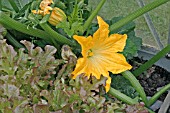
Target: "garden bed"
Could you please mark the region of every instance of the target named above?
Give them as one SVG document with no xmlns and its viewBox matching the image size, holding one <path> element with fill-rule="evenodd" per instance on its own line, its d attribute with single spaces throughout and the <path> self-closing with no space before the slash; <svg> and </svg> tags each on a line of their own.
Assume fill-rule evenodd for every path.
<svg viewBox="0 0 170 113">
<path fill-rule="evenodd" d="M 137 78 L 144 89 L 146 93 L 146 94 L 148 97 L 152 97 L 156 92 L 160 90 L 160 88 L 161 88 L 169 83 L 170 83 L 170 72 L 169 72 L 163 68 L 159 66 L 155 65 L 154 65 L 148 69 L 148 70 L 137 77 Z M 129 62 L 133 65 L 133 69 L 131 70 L 134 70 L 147 61 L 142 59 L 143 58 L 136 57 L 134 58 Z M 158 102 L 156 106 L 159 107 L 160 107 L 160 106 L 163 102 L 165 98 L 168 93 L 168 91 L 164 93 L 159 97 L 159 98 L 157 102 Z M 157 113 L 158 111 L 158 109 L 156 108 L 152 108 L 155 109 Z"/>
<path fill-rule="evenodd" d="M 88 0 L 68 1 L 63 0 L 59 1 L 54 0 L 24 1 L 18 0 L 18 2 L 9 0 L 8 4 L 3 0 L 0 4 L 0 39 L 0 71 L 0 113 L 20 113 L 24 112 L 37 113 L 41 112 L 50 113 L 113 113 L 149 113 L 157 112 L 161 105 L 167 98 L 167 92 L 170 88 L 170 79 L 169 75 L 170 70 L 166 71 L 169 66 L 170 61 L 163 63 L 159 63 L 162 68 L 152 65 L 161 60 L 170 50 L 170 45 L 168 45 L 156 54 L 149 54 L 151 59 L 144 59 L 140 58 L 141 54 L 136 53 L 141 50 L 143 37 L 136 36 L 134 19 L 159 6 L 170 0 L 157 0 L 137 10 L 125 17 L 114 17 L 109 20 L 101 16 L 99 12 L 106 0 L 101 0 L 94 10 L 89 7 Z M 97 16 L 97 23 L 92 22 Z"/>
</svg>

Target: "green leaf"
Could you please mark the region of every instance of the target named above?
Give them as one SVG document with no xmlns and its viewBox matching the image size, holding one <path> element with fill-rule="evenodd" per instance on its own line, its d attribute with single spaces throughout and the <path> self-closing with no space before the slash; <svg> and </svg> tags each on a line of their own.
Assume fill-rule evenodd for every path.
<svg viewBox="0 0 170 113">
<path fill-rule="evenodd" d="M 72 103 L 75 101 L 81 101 L 81 99 L 79 95 L 77 94 L 72 94 L 69 99 L 69 102 Z"/>
<path fill-rule="evenodd" d="M 141 49 L 142 41 L 142 39 L 138 37 L 135 36 L 135 32 L 133 31 L 132 31 L 127 34 L 128 36 L 126 43 L 125 49 L 124 49 L 123 53 L 127 59 L 130 59 L 138 55 L 137 53 L 139 49 L 140 50 Z"/>
<path fill-rule="evenodd" d="M 8 112 L 12 111 L 17 112 L 23 112 L 28 111 L 28 113 L 38 110 L 39 111 L 43 110 L 46 112 L 44 113 L 49 112 L 49 106 L 44 105 L 44 97 L 48 99 L 48 98 L 50 98 L 48 102 L 51 102 L 52 100 L 49 95 L 53 94 L 53 87 L 49 88 L 50 84 L 52 87 L 52 83 L 51 85 L 49 80 L 54 81 L 54 77 L 52 80 L 51 76 L 55 75 L 55 74 L 57 70 L 56 69 L 61 62 L 63 62 L 63 60 L 56 60 L 54 56 L 55 52 L 56 54 L 56 50 L 53 46 L 47 45 L 45 46 L 44 51 L 42 48 L 38 47 L 34 47 L 34 45 L 30 42 L 26 41 L 22 41 L 22 43 L 26 46 L 27 50 L 28 53 L 25 52 L 23 47 L 17 51 L 14 50 L 14 48 L 6 43 L 6 40 L 0 40 L 0 94 L 0 109 L 4 112 Z M 42 93 L 44 89 L 49 90 L 48 97 L 43 93 Z M 39 102 L 43 103 L 40 105 L 36 103 L 41 103 Z M 3 103 L 10 103 L 5 105 Z M 35 109 L 33 109 L 33 104 L 34 106 Z"/>
<path fill-rule="evenodd" d="M 65 21 L 63 22 L 62 22 L 58 24 L 57 24 L 56 28 L 62 28 L 63 29 L 65 33 L 62 34 L 67 35 L 71 38 L 73 35 L 78 34 L 78 31 L 81 31 L 82 27 L 81 24 L 83 24 L 77 21 L 71 24 L 69 22 Z M 60 33 L 62 33 L 61 30 Z"/>
<path fill-rule="evenodd" d="M 31 0 L 15 0 L 13 1 L 17 4 L 15 5 L 20 9 L 21 9 L 27 4 L 33 1 Z"/>
<path fill-rule="evenodd" d="M 137 47 L 135 45 L 133 41 L 132 43 L 132 41 L 128 39 L 126 42 L 126 45 L 129 45 L 125 47 L 123 53 L 125 57 L 126 55 L 126 58 L 132 58 L 133 56 L 133 54 L 136 50 L 137 52 Z M 137 56 L 137 54 L 134 54 L 134 56 Z"/>
<path fill-rule="evenodd" d="M 39 47 L 36 47 L 34 50 L 34 46 L 36 46 L 30 42 L 29 42 L 25 40 L 20 42 L 23 43 L 26 47 L 27 48 L 29 57 L 31 57 L 31 61 L 32 61 L 34 65 L 33 69 L 34 67 L 34 75 L 41 75 L 47 73 L 45 72 L 53 74 L 57 73 L 55 72 L 55 68 L 63 61 L 59 60 L 56 60 L 54 57 L 55 52 L 56 54 L 57 49 L 55 47 L 48 45 L 46 45 L 44 49 L 46 51 L 41 50 L 43 49 Z"/>
<path fill-rule="evenodd" d="M 8 0 L 8 1 L 16 13 L 17 11 L 18 13 L 19 9 L 16 4 L 13 0 Z"/>
<path fill-rule="evenodd" d="M 6 42 L 6 40 L 0 40 L 0 72 L 2 71 L 7 73 L 9 76 L 10 74 L 10 76 L 15 74 L 15 72 L 17 69 L 18 68 L 15 64 L 16 56 L 17 54 L 13 47 L 11 45 L 7 45 Z"/>
<path fill-rule="evenodd" d="M 8 1 L 6 0 L 1 0 L 2 10 L 5 11 L 10 11 L 8 10 L 12 11 L 13 8 L 12 7 Z"/>
<path fill-rule="evenodd" d="M 133 22 L 131 22 L 127 24 L 113 32 L 112 30 L 111 35 L 112 33 L 127 34 L 128 38 L 127 39 L 126 45 L 124 50 L 123 53 L 127 59 L 130 59 L 134 57 L 135 56 L 137 56 L 137 51 L 141 49 L 142 41 L 142 39 L 138 37 L 135 36 L 135 32 L 134 31 L 135 27 L 135 23 Z M 111 25 L 115 23 L 124 17 L 116 17 L 112 18 L 109 22 L 108 20 L 109 25 Z"/>
<path fill-rule="evenodd" d="M 116 75 L 117 76 L 113 75 L 111 76 L 112 78 L 111 87 L 115 88 L 116 89 L 123 93 L 132 98 L 136 98 L 138 95 L 138 94 L 134 88 L 132 86 L 129 81 L 122 76 Z"/>
<path fill-rule="evenodd" d="M 11 11 L 17 13 L 27 4 L 33 1 L 31 0 L 1 0 L 2 6 L 2 10 L 5 11 Z"/>
</svg>

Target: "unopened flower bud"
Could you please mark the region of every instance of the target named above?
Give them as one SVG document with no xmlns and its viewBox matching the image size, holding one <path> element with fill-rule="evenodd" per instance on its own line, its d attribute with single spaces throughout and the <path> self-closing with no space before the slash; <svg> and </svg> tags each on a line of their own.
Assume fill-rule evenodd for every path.
<svg viewBox="0 0 170 113">
<path fill-rule="evenodd" d="M 49 20 L 48 21 L 50 24 L 55 26 L 59 23 L 65 20 L 66 20 L 67 16 L 66 18 L 66 15 L 63 10 L 59 9 L 61 8 L 54 7 L 50 16 Z"/>
</svg>

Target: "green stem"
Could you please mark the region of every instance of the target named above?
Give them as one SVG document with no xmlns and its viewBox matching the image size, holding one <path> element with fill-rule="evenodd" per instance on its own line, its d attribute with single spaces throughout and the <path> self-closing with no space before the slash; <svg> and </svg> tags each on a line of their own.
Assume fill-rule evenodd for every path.
<svg viewBox="0 0 170 113">
<path fill-rule="evenodd" d="M 150 112 L 148 113 L 156 113 L 150 109 L 146 107 L 144 108 L 146 109 Z"/>
<path fill-rule="evenodd" d="M 8 0 L 8 1 L 12 7 L 15 11 L 16 13 L 20 11 L 19 10 L 15 2 L 13 1 L 15 0 Z"/>
<path fill-rule="evenodd" d="M 162 57 L 164 57 L 170 50 L 170 45 L 167 45 L 167 46 L 155 55 L 148 61 L 142 65 L 137 69 L 134 71 L 133 72 L 134 75 L 137 76 L 138 76 L 145 71 L 150 67 Z"/>
<path fill-rule="evenodd" d="M 97 7 L 96 8 L 92 13 L 88 19 L 86 21 L 83 27 L 83 31 L 81 33 L 83 34 L 87 28 L 88 28 L 92 21 L 96 16 L 101 8 L 105 2 L 107 0 L 101 0 Z"/>
<path fill-rule="evenodd" d="M 140 16 L 145 13 L 163 4 L 169 1 L 170 1 L 170 0 L 155 0 L 155 1 L 141 8 L 130 14 L 124 18 L 114 24 L 110 26 L 110 31 L 114 31 L 118 29 L 128 23 Z"/>
<path fill-rule="evenodd" d="M 43 31 L 38 29 L 35 29 L 31 27 L 25 25 L 17 21 L 16 21 L 8 16 L 4 13 L 1 11 L 0 12 L 0 23 L 5 26 L 16 30 L 23 33 L 33 36 L 41 38 L 49 42 L 52 41 L 48 38 L 49 36 L 49 35 Z"/>
<path fill-rule="evenodd" d="M 163 93 L 169 89 L 170 89 L 170 82 L 169 84 L 165 86 L 160 90 L 153 96 L 149 99 L 148 104 L 148 106 L 151 106 L 154 102 L 155 104 L 155 102 Z"/>
<path fill-rule="evenodd" d="M 43 22 L 44 23 L 40 23 L 40 26 L 53 38 L 57 41 L 63 44 L 67 44 L 71 46 L 75 46 L 75 42 L 74 44 L 73 42 L 62 35 L 53 30 L 48 24 Z M 49 36 L 48 35 L 48 37 L 49 37 Z"/>
<path fill-rule="evenodd" d="M 46 24 L 50 16 L 50 14 L 48 14 L 43 17 L 42 20 L 39 23 L 41 27 L 44 27 L 44 29 L 46 29 L 43 25 Z M 54 38 L 51 37 L 49 37 L 51 41 L 53 42 L 54 46 L 57 48 L 57 50 L 59 50 L 59 44 L 58 45 Z M 56 51 L 59 52 L 59 51 Z M 41 25 L 42 25 L 42 26 Z"/>
<path fill-rule="evenodd" d="M 134 104 L 139 103 L 137 101 L 129 97 L 117 90 L 113 88 L 110 88 L 109 92 L 108 93 L 120 100 L 128 104 Z"/>
<path fill-rule="evenodd" d="M 142 99 L 142 101 L 146 104 L 144 105 L 148 106 L 148 101 L 145 93 L 143 88 L 139 82 L 133 74 L 129 71 L 126 71 L 121 74 L 125 77 L 125 78 L 129 80 L 132 85 L 136 90 L 139 94 Z"/>
<path fill-rule="evenodd" d="M 9 40 L 9 41 L 14 47 L 19 48 L 26 48 L 21 44 L 14 38 L 13 38 L 8 32 L 6 36 L 7 40 Z"/>
</svg>

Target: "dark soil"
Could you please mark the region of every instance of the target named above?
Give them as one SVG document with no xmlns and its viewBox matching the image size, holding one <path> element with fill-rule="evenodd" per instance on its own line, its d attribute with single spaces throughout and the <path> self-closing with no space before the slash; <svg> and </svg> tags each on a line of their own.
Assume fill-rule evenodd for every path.
<svg viewBox="0 0 170 113">
<path fill-rule="evenodd" d="M 143 86 L 147 96 L 152 96 L 162 87 L 169 83 L 170 83 L 170 72 L 169 72 L 162 68 L 158 66 L 153 65 L 153 66 L 139 76 L 137 77 L 142 86 Z M 146 61 L 139 58 L 135 58 L 129 62 L 133 65 L 133 70 L 137 68 L 142 64 L 146 62 Z M 158 100 L 163 101 L 165 98 L 167 94 L 167 92 L 163 93 L 165 94 L 162 94 Z"/>
</svg>

